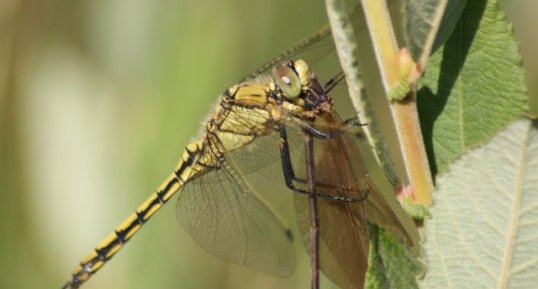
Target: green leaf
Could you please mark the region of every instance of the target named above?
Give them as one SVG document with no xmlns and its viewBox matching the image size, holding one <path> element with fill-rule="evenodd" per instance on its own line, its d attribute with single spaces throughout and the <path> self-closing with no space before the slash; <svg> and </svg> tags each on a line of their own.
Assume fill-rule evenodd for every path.
<svg viewBox="0 0 538 289">
<path fill-rule="evenodd" d="M 369 225 L 370 248 L 369 255 L 369 268 L 366 277 L 365 288 L 371 289 L 375 289 L 379 288 L 388 289 L 392 288 L 397 289 L 418 288 L 416 277 L 422 270 L 422 267 L 410 251 L 389 233 L 382 229 L 374 225 Z"/>
<path fill-rule="evenodd" d="M 423 1 L 411 0 L 406 0 L 404 3 L 404 22 L 406 42 L 409 49 L 414 60 L 418 61 L 422 53 L 425 43 L 430 35 L 432 28 L 432 20 L 435 16 L 439 4 L 442 0 Z"/>
<path fill-rule="evenodd" d="M 443 44 L 449 38 L 453 31 L 456 25 L 459 21 L 462 15 L 464 9 L 467 3 L 467 0 L 448 0 L 441 23 L 436 36 L 432 51 L 433 52 Z"/>
<path fill-rule="evenodd" d="M 525 119 L 516 121 L 484 145 L 469 152 L 450 166 L 446 174 L 439 178 L 437 191 L 433 193 L 435 206 L 430 210 L 433 219 L 427 222 L 424 248 L 426 263 L 428 270 L 424 279 L 420 282 L 421 288 L 534 288 L 538 282 L 538 138 L 538 122 Z"/>
<path fill-rule="evenodd" d="M 459 20 L 466 2 L 466 0 L 406 0 L 404 3 L 404 20 L 405 34 L 407 45 L 414 60 L 418 62 L 423 53 L 429 53 L 433 51 L 448 38 L 457 21 Z M 431 46 L 435 43 L 432 49 Z"/>
<path fill-rule="evenodd" d="M 506 20 L 505 14 L 500 10 L 495 0 L 474 0 L 468 2 L 461 19 L 449 40 L 430 59 L 423 78 L 419 84 L 417 104 L 425 143 L 433 174 L 446 168 L 447 164 L 471 147 L 484 142 L 514 119 L 521 116 L 528 108 L 525 75 L 518 46 L 513 35 L 512 27 Z"/>
</svg>

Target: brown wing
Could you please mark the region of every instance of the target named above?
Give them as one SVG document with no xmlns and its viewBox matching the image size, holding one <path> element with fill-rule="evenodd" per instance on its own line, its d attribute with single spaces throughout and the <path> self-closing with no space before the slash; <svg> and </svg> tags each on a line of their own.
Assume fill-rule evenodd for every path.
<svg viewBox="0 0 538 289">
<path fill-rule="evenodd" d="M 364 202 L 347 202 L 318 199 L 320 230 L 320 266 L 325 275 L 342 289 L 363 288 L 366 273 L 368 266 L 368 240 Z M 330 140 L 316 140 L 314 144 L 315 156 L 315 168 L 316 190 L 325 194 L 358 198 L 364 197 L 369 189 L 366 169 L 361 158 L 348 135 L 344 133 L 342 137 Z M 299 228 L 303 236 L 303 241 L 308 249 L 310 242 L 309 236 L 310 226 L 308 203 L 308 196 L 296 194 L 295 199 L 295 205 L 298 217 Z M 332 125 L 337 126 L 341 125 L 341 120 L 335 115 L 326 115 L 325 121 Z M 302 170 L 297 173 L 302 174 Z"/>
</svg>

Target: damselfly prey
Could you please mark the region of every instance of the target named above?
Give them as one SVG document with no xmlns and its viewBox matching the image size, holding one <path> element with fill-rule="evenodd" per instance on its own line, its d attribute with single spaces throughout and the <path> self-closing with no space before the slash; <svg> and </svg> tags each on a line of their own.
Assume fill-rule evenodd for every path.
<svg viewBox="0 0 538 289">
<path fill-rule="evenodd" d="M 297 50 L 292 50 L 269 66 L 265 66 L 250 78 L 225 90 L 207 119 L 199 138 L 187 145 L 175 170 L 154 193 L 86 257 L 80 262 L 63 288 L 78 288 L 112 258 L 154 214 L 178 192 L 177 216 L 181 224 L 203 248 L 231 262 L 277 276 L 290 276 L 295 266 L 295 257 L 290 230 L 283 225 L 270 208 L 258 195 L 244 176 L 245 172 L 261 170 L 271 161 L 264 161 L 264 154 L 277 155 L 282 182 L 294 193 L 298 223 L 305 245 L 309 247 L 311 199 L 316 198 L 320 233 L 319 243 L 313 245 L 319 247 L 319 264 L 322 271 L 341 288 L 362 288 L 367 267 L 368 245 L 364 200 L 370 192 L 375 193 L 361 157 L 348 130 L 358 124 L 356 120 L 344 121 L 333 111 L 333 101 L 308 64 L 300 59 L 291 60 Z M 331 34 L 326 30 L 299 47 L 307 47 Z M 342 79 L 341 75 L 328 84 L 329 88 Z"/>
</svg>

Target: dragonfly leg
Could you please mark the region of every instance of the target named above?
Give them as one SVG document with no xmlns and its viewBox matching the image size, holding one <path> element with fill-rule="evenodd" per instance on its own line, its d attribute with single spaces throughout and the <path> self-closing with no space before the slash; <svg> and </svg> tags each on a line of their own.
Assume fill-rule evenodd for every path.
<svg viewBox="0 0 538 289">
<path fill-rule="evenodd" d="M 362 126 L 367 125 L 359 122 L 358 118 L 352 118 L 345 120 L 343 125 L 339 128 L 335 130 L 329 132 L 325 132 L 320 130 L 313 126 L 307 123 L 298 121 L 298 124 L 305 130 L 313 135 L 314 137 L 322 139 L 332 139 L 340 137 L 344 133 L 348 130 L 355 126 Z"/>
<path fill-rule="evenodd" d="M 326 93 L 329 93 L 335 87 L 345 78 L 345 74 L 342 71 L 325 83 L 324 88 Z"/>
<path fill-rule="evenodd" d="M 357 202 L 364 201 L 368 195 L 367 191 L 364 196 L 359 197 L 339 196 L 326 194 L 302 189 L 295 186 L 295 182 L 300 182 L 302 181 L 296 178 L 291 160 L 287 135 L 285 128 L 282 126 L 278 128 L 280 136 L 280 152 L 281 158 L 284 177 L 286 185 L 289 189 L 297 193 L 313 196 L 317 197 L 321 199 L 338 201 L 353 202 Z"/>
</svg>

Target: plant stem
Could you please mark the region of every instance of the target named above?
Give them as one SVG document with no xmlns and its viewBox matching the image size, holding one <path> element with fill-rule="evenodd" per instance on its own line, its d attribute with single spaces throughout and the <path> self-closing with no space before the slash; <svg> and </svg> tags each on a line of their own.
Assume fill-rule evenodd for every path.
<svg viewBox="0 0 538 289">
<path fill-rule="evenodd" d="M 399 144 L 407 174 L 412 189 L 415 202 L 427 207 L 431 206 L 431 193 L 433 189 L 433 184 L 419 123 L 414 90 L 410 91 L 402 101 L 391 101 L 390 109 L 396 128 Z M 400 63 L 400 55 L 387 6 L 385 1 L 377 0 L 361 0 L 380 71 L 385 93 L 388 95 L 404 81 Z"/>
<path fill-rule="evenodd" d="M 382 167 L 386 177 L 394 188 L 401 186 L 401 181 L 398 176 L 388 148 L 377 124 L 374 120 L 374 115 L 371 103 L 365 93 L 360 74 L 357 56 L 357 47 L 354 32 L 346 10 L 343 1 L 339 0 L 325 0 L 326 8 L 339 60 L 346 78 L 349 96 L 355 109 L 359 121 L 368 125 L 361 127 L 370 146 L 374 150 L 374 154 L 379 165 Z"/>
</svg>

